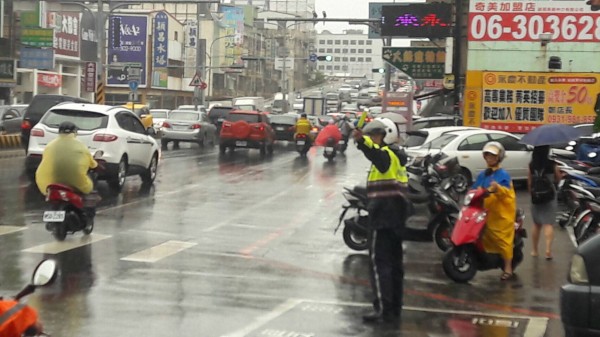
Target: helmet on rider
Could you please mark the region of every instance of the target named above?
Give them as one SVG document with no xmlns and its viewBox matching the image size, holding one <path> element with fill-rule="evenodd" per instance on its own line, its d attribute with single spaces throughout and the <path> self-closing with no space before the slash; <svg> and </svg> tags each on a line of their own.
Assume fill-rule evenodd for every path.
<svg viewBox="0 0 600 337">
<path fill-rule="evenodd" d="M 492 141 L 485 144 L 483 148 L 483 154 L 488 153 L 498 156 L 498 162 L 502 162 L 505 156 L 505 150 L 502 144 L 496 141 Z"/>
<path fill-rule="evenodd" d="M 74 123 L 67 121 L 60 123 L 58 130 L 59 134 L 72 134 L 70 133 L 76 134 L 77 132 L 77 127 Z"/>
<path fill-rule="evenodd" d="M 384 134 L 383 142 L 387 144 L 392 144 L 398 142 L 399 138 L 398 128 L 394 122 L 387 118 L 377 117 L 363 128 L 363 133 L 368 134 Z"/>
<path fill-rule="evenodd" d="M 307 114 L 305 113 L 303 113 L 299 116 L 302 118 L 307 118 Z"/>
</svg>

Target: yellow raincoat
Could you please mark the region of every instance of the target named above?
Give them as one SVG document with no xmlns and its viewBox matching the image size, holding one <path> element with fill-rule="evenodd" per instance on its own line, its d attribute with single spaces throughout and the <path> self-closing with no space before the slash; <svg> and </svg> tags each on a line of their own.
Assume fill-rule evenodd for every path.
<svg viewBox="0 0 600 337">
<path fill-rule="evenodd" d="M 489 188 L 493 181 L 498 182 L 498 188 L 496 192 L 489 195 L 484 202 L 484 206 L 488 212 L 487 224 L 482 237 L 482 243 L 485 250 L 490 253 L 498 253 L 505 259 L 512 259 L 513 255 L 513 244 L 515 231 L 514 226 L 514 222 L 516 211 L 516 195 L 512 184 L 512 180 L 507 172 L 501 168 L 495 167 L 490 175 L 486 175 L 486 170 L 480 173 L 472 188 Z"/>
<path fill-rule="evenodd" d="M 311 130 L 312 126 L 310 122 L 307 118 L 300 118 L 296 123 L 295 128 L 296 134 L 304 134 L 309 135 Z"/>
<path fill-rule="evenodd" d="M 96 168 L 98 164 L 93 158 L 88 149 L 83 143 L 75 138 L 75 134 L 59 134 L 59 136 L 47 145 L 43 153 L 42 160 L 36 172 L 36 183 L 40 191 L 44 195 L 48 194 L 46 190 L 49 184 L 56 183 L 67 185 L 76 189 L 83 194 L 89 194 L 93 189 L 93 182 L 87 175 L 88 170 Z"/>
</svg>

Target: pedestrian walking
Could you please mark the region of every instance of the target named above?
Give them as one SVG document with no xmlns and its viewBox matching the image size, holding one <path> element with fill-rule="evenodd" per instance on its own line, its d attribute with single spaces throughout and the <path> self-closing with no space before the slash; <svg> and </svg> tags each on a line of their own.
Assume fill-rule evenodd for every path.
<svg viewBox="0 0 600 337">
<path fill-rule="evenodd" d="M 553 227 L 555 223 L 555 218 L 557 206 L 555 185 L 560 179 L 560 172 L 555 162 L 549 158 L 550 147 L 547 145 L 534 147 L 532 155 L 532 159 L 529 165 L 528 186 L 532 204 L 531 209 L 534 225 L 532 233 L 532 248 L 531 255 L 537 258 L 540 235 L 543 229 L 545 240 L 545 256 L 546 260 L 552 260 L 552 243 L 554 238 Z"/>
</svg>

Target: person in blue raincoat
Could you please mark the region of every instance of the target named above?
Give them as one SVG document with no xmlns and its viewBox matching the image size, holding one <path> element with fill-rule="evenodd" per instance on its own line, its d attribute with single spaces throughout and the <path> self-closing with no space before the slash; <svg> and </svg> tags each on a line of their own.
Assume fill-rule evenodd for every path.
<svg viewBox="0 0 600 337">
<path fill-rule="evenodd" d="M 516 197 L 511 178 L 507 171 L 501 168 L 500 164 L 504 158 L 505 154 L 504 146 L 497 142 L 489 142 L 484 147 L 482 152 L 488 168 L 479 174 L 472 188 L 486 188 L 491 194 L 484 200 L 484 206 L 488 212 L 487 222 L 482 237 L 482 243 L 486 252 L 500 254 L 504 261 L 504 266 L 501 280 L 508 280 L 513 278 L 512 260 L 513 256 L 514 226 L 514 221 L 516 210 Z"/>
</svg>

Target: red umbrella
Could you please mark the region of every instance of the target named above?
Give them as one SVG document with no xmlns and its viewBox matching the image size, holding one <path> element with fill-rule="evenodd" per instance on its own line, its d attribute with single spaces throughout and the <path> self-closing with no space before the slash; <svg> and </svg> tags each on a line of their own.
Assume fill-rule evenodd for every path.
<svg viewBox="0 0 600 337">
<path fill-rule="evenodd" d="M 319 133 L 315 141 L 315 145 L 318 146 L 325 146 L 329 137 L 331 137 L 334 138 L 336 144 L 342 139 L 342 135 L 339 129 L 336 125 L 331 124 L 326 126 L 319 132 Z"/>
</svg>

